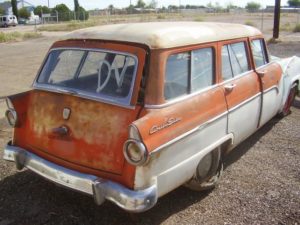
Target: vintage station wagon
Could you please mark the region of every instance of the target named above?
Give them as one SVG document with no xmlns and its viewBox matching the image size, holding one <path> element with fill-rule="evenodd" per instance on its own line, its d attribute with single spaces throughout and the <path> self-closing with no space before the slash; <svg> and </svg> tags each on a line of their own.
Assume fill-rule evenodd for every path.
<svg viewBox="0 0 300 225">
<path fill-rule="evenodd" d="M 14 128 L 13 137 L 4 149 L 4 160 L 14 161 L 18 169 L 26 168 L 58 184 L 93 196 L 97 204 L 101 204 L 105 199 L 111 201 L 123 209 L 134 212 L 142 212 L 154 206 L 159 198 L 183 184 L 195 190 L 202 190 L 214 187 L 217 183 L 223 169 L 222 160 L 223 156 L 262 126 L 276 114 L 289 115 L 291 103 L 299 89 L 300 69 L 300 59 L 296 57 L 285 59 L 270 59 L 262 33 L 255 28 L 238 24 L 183 22 L 165 22 L 110 25 L 85 29 L 73 32 L 64 40 L 54 43 L 47 55 L 30 91 L 7 97 L 7 109 L 6 116 L 10 125 Z"/>
</svg>

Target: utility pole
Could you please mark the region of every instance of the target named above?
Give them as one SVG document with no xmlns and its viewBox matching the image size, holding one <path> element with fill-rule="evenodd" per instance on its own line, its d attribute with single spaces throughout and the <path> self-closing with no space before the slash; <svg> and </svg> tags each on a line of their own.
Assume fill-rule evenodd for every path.
<svg viewBox="0 0 300 225">
<path fill-rule="evenodd" d="M 49 0 L 48 1 L 48 8 L 50 8 Z"/>
<path fill-rule="evenodd" d="M 280 38 L 279 37 L 279 33 L 280 19 L 280 10 L 281 0 L 275 0 L 274 18 L 273 34 L 273 38 L 276 39 Z"/>
</svg>

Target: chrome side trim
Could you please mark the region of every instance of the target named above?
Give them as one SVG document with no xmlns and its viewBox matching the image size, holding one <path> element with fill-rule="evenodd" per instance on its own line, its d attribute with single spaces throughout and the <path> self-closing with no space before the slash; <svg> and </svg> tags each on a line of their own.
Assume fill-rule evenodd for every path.
<svg viewBox="0 0 300 225">
<path fill-rule="evenodd" d="M 219 115 L 205 122 L 198 126 L 183 134 L 182 134 L 166 143 L 158 147 L 149 153 L 149 156 L 156 153 L 165 148 L 173 144 L 190 135 L 205 128 L 207 126 L 217 120 L 225 116 L 227 116 L 228 112 L 227 110 Z"/>
<path fill-rule="evenodd" d="M 259 96 L 261 96 L 261 92 L 258 92 L 258 93 L 242 102 L 230 109 L 229 108 L 229 112 L 232 112 L 236 110 L 246 104 L 250 102 Z"/>
<path fill-rule="evenodd" d="M 150 109 L 159 109 L 170 106 L 171 105 L 178 103 L 193 97 L 206 91 L 211 90 L 218 87 L 219 85 L 220 84 L 215 84 L 213 85 L 203 89 L 189 94 L 183 95 L 173 99 L 172 100 L 162 104 L 155 105 L 149 104 L 145 104 L 145 108 Z"/>
<path fill-rule="evenodd" d="M 32 85 L 33 89 L 52 91 L 57 93 L 61 93 L 68 94 L 80 97 L 110 104 L 117 106 L 121 106 L 126 108 L 133 109 L 136 107 L 130 104 L 134 90 L 133 90 L 135 85 L 137 74 L 137 70 L 139 65 L 139 61 L 136 55 L 126 52 L 114 51 L 105 49 L 87 48 L 65 47 L 60 47 L 58 48 L 52 48 L 47 54 L 42 64 Z M 87 92 L 75 89 L 64 87 L 46 84 L 42 84 L 37 82 L 41 72 L 44 67 L 50 53 L 56 50 L 72 50 L 89 51 L 98 52 L 113 53 L 132 57 L 135 61 L 136 65 L 134 69 L 133 75 L 132 82 L 129 93 L 127 97 L 120 100 L 119 98 L 112 99 L 105 96 L 94 94 Z"/>
<path fill-rule="evenodd" d="M 276 85 L 270 87 L 269 88 L 264 90 L 263 92 L 264 94 L 274 89 L 276 89 L 277 93 L 279 92 L 279 87 Z"/>
<path fill-rule="evenodd" d="M 88 174 L 81 173 L 58 165 L 44 159 L 21 148 L 12 145 L 9 143 L 5 146 L 3 159 L 14 162 L 19 170 L 25 167 L 45 178 L 53 182 L 68 188 L 88 194 L 93 196 L 96 203 L 100 205 L 106 200 L 108 200 L 114 203 L 123 209 L 132 212 L 142 212 L 151 208 L 156 204 L 158 196 L 157 191 L 157 182 L 149 187 L 142 190 L 131 190 L 118 183 L 107 180 Z"/>
</svg>

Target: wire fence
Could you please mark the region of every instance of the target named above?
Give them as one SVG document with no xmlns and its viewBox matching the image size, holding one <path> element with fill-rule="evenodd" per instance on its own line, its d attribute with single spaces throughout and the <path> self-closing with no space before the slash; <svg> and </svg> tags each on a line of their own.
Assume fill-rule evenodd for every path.
<svg viewBox="0 0 300 225">
<path fill-rule="evenodd" d="M 105 10 L 97 10 L 86 12 L 82 12 L 74 13 L 76 12 L 44 14 L 42 16 L 41 23 L 45 24 L 58 23 L 69 21 L 89 21 L 96 25 L 114 23 L 144 22 L 153 21 L 204 21 L 225 22 L 245 24 L 256 27 L 263 31 L 272 29 L 273 25 L 274 13 L 272 9 L 267 9 L 249 12 L 244 9 L 230 10 L 224 10 L 220 11 L 207 9 L 193 9 L 159 10 L 139 10 L 135 9 L 134 11 L 111 9 L 107 9 Z M 289 31 L 295 26 L 300 23 L 300 9 L 281 9 L 281 31 Z"/>
</svg>

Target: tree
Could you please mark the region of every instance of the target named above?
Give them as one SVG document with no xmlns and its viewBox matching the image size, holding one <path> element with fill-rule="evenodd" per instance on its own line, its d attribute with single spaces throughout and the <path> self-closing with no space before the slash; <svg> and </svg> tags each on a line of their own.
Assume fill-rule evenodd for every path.
<svg viewBox="0 0 300 225">
<path fill-rule="evenodd" d="M 146 4 L 145 3 L 143 0 L 138 0 L 137 5 L 136 3 L 136 8 L 144 8 Z"/>
<path fill-rule="evenodd" d="M 178 8 L 178 6 L 174 5 L 169 5 L 168 8 L 170 10 L 177 10 Z"/>
<path fill-rule="evenodd" d="M 227 6 L 226 8 L 229 10 L 232 9 L 236 9 L 239 7 L 235 5 L 230 2 Z"/>
<path fill-rule="evenodd" d="M 155 0 L 151 0 L 147 7 L 148 8 L 156 9 L 157 7 L 158 2 Z"/>
<path fill-rule="evenodd" d="M 250 12 L 253 12 L 259 10 L 261 6 L 260 3 L 255 2 L 251 1 L 253 2 L 248 2 L 245 8 Z"/>
<path fill-rule="evenodd" d="M 0 7 L 0 15 L 4 15 L 5 14 L 5 10 L 4 9 Z"/>
<path fill-rule="evenodd" d="M 64 4 L 59 4 L 55 6 L 52 10 L 53 13 L 56 13 L 57 10 L 58 13 L 58 19 L 61 21 L 69 21 L 72 17 L 70 9 Z"/>
<path fill-rule="evenodd" d="M 126 12 L 130 14 L 134 12 L 134 5 L 130 4 L 132 5 L 130 5 L 126 8 Z"/>
<path fill-rule="evenodd" d="M 113 3 L 112 5 L 111 3 L 108 7 L 108 9 L 111 15 L 113 13 L 114 9 Z"/>
<path fill-rule="evenodd" d="M 74 0 L 74 10 L 75 12 L 79 12 L 80 6 L 78 0 Z"/>
<path fill-rule="evenodd" d="M 34 10 L 34 14 L 36 15 L 40 15 L 38 16 L 42 17 L 42 12 L 43 14 L 47 14 L 51 13 L 51 10 L 46 6 L 42 6 L 41 5 L 37 6 Z"/>
<path fill-rule="evenodd" d="M 28 19 L 30 16 L 30 12 L 26 9 L 28 8 L 24 7 L 18 10 L 18 14 L 20 18 Z"/>
<path fill-rule="evenodd" d="M 17 4 L 17 0 L 11 0 L 12 10 L 14 15 L 18 18 L 19 17 L 18 14 Z"/>
<path fill-rule="evenodd" d="M 300 6 L 300 0 L 289 0 L 288 3 L 290 7 L 292 7 L 299 8 Z"/>
<path fill-rule="evenodd" d="M 83 7 L 79 6 L 79 8 L 77 12 L 78 13 L 77 16 L 78 14 L 77 18 L 80 20 L 88 20 L 89 16 L 89 14 Z"/>
</svg>

